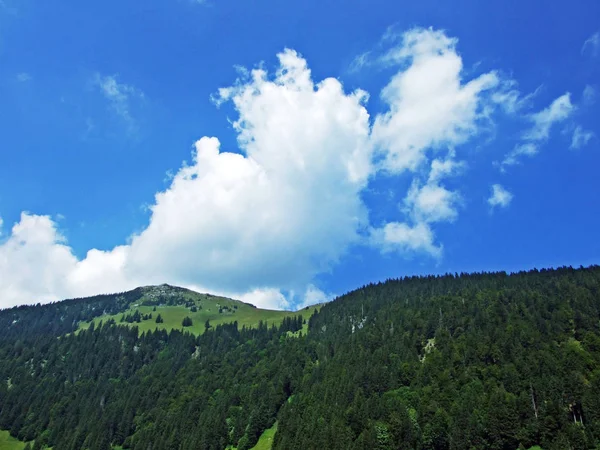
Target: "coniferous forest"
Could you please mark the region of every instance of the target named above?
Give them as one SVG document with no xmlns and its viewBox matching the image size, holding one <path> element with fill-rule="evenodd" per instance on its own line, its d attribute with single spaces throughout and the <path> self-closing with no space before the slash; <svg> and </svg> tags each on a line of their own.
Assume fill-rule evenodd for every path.
<svg viewBox="0 0 600 450">
<path fill-rule="evenodd" d="M 78 331 L 78 323 L 126 311 L 142 291 L 72 300 L 46 305 L 26 306 L 0 311 L 0 428 L 35 448 L 107 450 L 115 447 L 144 450 L 252 448 L 266 429 L 278 424 L 272 447 L 276 449 L 527 449 L 538 444 L 545 450 L 600 449 L 600 266 L 576 269 L 536 270 L 508 275 L 502 272 L 404 278 L 366 286 L 333 300 L 309 317 L 300 317 L 302 310 L 277 325 L 265 322 L 254 328 L 240 327 L 237 322 L 208 327 L 200 337 L 183 330 L 139 332 L 135 322 L 107 320 Z M 308 321 L 308 333 L 302 333 L 303 322 Z"/>
</svg>

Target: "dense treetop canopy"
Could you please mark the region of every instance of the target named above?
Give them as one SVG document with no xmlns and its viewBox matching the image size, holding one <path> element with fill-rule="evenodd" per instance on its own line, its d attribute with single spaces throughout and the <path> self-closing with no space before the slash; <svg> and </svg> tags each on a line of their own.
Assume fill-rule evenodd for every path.
<svg viewBox="0 0 600 450">
<path fill-rule="evenodd" d="M 0 428 L 25 441 L 62 450 L 103 450 L 118 446 L 134 449 L 251 449 L 263 432 L 278 421 L 273 446 L 277 449 L 514 449 L 539 445 L 546 449 L 592 449 L 600 445 L 600 266 L 576 269 L 536 270 L 509 275 L 503 272 L 406 278 L 365 286 L 333 301 L 308 318 L 294 313 L 278 325 L 262 322 L 256 328 L 240 327 L 237 322 L 207 327 L 200 337 L 177 329 L 140 332 L 135 323 L 97 320 L 127 310 L 140 296 L 140 291 L 0 311 Z M 94 320 L 88 328 L 75 332 L 80 321 Z M 306 320 L 309 332 L 301 331 Z M 160 313 L 160 302 L 152 320 Z"/>
</svg>

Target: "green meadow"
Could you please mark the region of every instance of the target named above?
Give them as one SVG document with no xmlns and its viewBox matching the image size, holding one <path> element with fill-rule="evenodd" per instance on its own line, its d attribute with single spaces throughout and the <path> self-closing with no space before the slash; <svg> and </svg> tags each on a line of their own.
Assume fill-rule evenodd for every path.
<svg viewBox="0 0 600 450">
<path fill-rule="evenodd" d="M 258 442 L 252 450 L 271 450 L 273 442 L 273 439 L 277 430 L 277 421 L 271 428 L 264 431 L 260 438 Z"/>
<path fill-rule="evenodd" d="M 22 442 L 10 436 L 9 431 L 0 431 L 0 450 L 21 450 L 25 447 L 25 443 Z"/>
<path fill-rule="evenodd" d="M 212 327 L 222 324 L 237 322 L 240 329 L 245 326 L 249 328 L 257 327 L 260 321 L 266 322 L 268 326 L 280 324 L 285 317 L 302 315 L 306 322 L 319 306 L 312 306 L 296 312 L 288 311 L 260 309 L 248 304 L 236 300 L 188 291 L 185 296 L 186 300 L 193 302 L 198 311 L 193 312 L 188 307 L 181 305 L 170 306 L 166 305 L 149 306 L 143 305 L 145 299 L 143 297 L 125 312 L 113 315 L 102 315 L 89 322 L 80 322 L 79 329 L 88 329 L 93 322 L 96 327 L 99 323 L 112 319 L 119 325 L 132 326 L 137 326 L 140 332 L 153 331 L 157 329 L 164 329 L 168 331 L 175 329 L 188 331 L 196 335 L 202 334 L 206 329 L 206 320 Z M 152 314 L 152 318 L 132 323 L 121 321 L 123 317 L 134 314 L 137 310 L 143 317 Z M 183 327 L 182 322 L 187 316 L 192 320 L 192 326 Z M 164 321 L 157 324 L 156 319 L 159 314 Z M 304 334 L 308 328 L 306 323 L 303 328 Z"/>
</svg>

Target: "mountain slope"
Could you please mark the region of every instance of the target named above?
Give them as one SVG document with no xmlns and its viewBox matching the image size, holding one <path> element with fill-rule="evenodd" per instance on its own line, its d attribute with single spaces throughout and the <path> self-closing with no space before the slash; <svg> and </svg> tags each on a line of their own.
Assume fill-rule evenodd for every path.
<svg viewBox="0 0 600 450">
<path fill-rule="evenodd" d="M 78 302 L 28 309 L 10 331 L 0 330 L 0 381 L 0 428 L 25 441 L 36 440 L 63 450 L 106 450 L 116 445 L 137 450 L 253 448 L 264 432 L 278 423 L 272 442 L 275 449 L 512 449 L 540 445 L 545 449 L 593 449 L 600 445 L 600 267 L 532 271 L 515 274 L 489 273 L 406 278 L 362 287 L 322 307 L 308 319 L 308 333 L 292 337 L 307 317 L 284 319 L 280 325 L 260 323 L 256 328 L 240 328 L 236 322 L 218 325 L 198 336 L 176 329 L 140 333 L 138 328 L 104 320 L 72 334 L 80 321 L 98 318 L 104 313 L 118 315 L 134 307 L 143 295 L 129 294 L 128 300 L 96 298 L 81 306 Z M 74 316 L 79 315 L 65 334 L 64 326 L 44 324 L 49 316 L 68 323 Z M 8 321 L 16 312 L 0 312 L 0 321 Z"/>
<path fill-rule="evenodd" d="M 279 325 L 284 318 L 296 314 L 291 311 L 267 310 L 236 300 L 209 294 L 203 294 L 184 288 L 164 284 L 159 286 L 145 286 L 126 292 L 66 300 L 45 305 L 28 305 L 0 310 L 0 339 L 36 335 L 61 335 L 88 328 L 92 323 L 96 326 L 102 321 L 107 322 L 113 321 L 120 325 L 137 327 L 141 332 L 158 329 L 170 330 L 175 329 L 183 330 L 182 322 L 185 317 L 192 318 L 192 325 L 184 329 L 194 334 L 202 334 L 205 330 L 205 323 L 208 319 L 212 326 L 228 323 L 238 322 L 239 327 L 256 327 L 261 321 L 265 323 Z M 137 321 L 120 321 L 127 316 L 133 316 L 137 310 L 142 317 Z M 307 317 L 318 307 L 305 308 L 303 314 Z M 155 323 L 159 313 L 165 321 L 161 323 Z M 196 312 L 191 308 L 196 306 Z"/>
<path fill-rule="evenodd" d="M 174 329 L 185 330 L 197 335 L 204 333 L 206 329 L 206 320 L 213 327 L 222 324 L 237 322 L 239 327 L 257 327 L 261 321 L 270 324 L 280 325 L 283 319 L 295 313 L 290 311 L 261 309 L 246 303 L 228 298 L 195 292 L 190 290 L 166 285 L 144 287 L 140 288 L 142 294 L 137 300 L 130 303 L 128 308 L 115 314 L 106 313 L 91 320 L 79 322 L 79 329 L 87 329 L 93 322 L 96 327 L 101 321 L 113 320 L 120 325 L 136 326 L 142 332 L 163 329 L 169 331 Z M 308 317 L 315 311 L 316 305 L 304 309 L 301 314 Z M 192 320 L 192 324 L 185 327 L 181 324 L 186 316 Z M 157 318 L 160 314 L 162 321 L 157 324 Z M 136 312 L 140 315 L 133 320 Z"/>
</svg>

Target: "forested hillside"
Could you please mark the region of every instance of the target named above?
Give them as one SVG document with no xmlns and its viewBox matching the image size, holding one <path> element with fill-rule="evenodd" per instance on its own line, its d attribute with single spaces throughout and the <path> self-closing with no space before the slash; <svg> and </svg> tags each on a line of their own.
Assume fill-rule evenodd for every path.
<svg viewBox="0 0 600 450">
<path fill-rule="evenodd" d="M 139 450 L 252 448 L 264 431 L 277 424 L 272 446 L 277 449 L 515 449 L 540 445 L 545 449 L 600 449 L 600 266 L 579 269 L 565 268 L 508 275 L 504 273 L 459 274 L 436 277 L 411 277 L 362 287 L 327 304 L 309 318 L 296 313 L 288 319 L 247 327 L 235 322 L 208 327 L 199 337 L 182 329 L 140 331 L 135 322 L 116 321 L 141 298 L 140 292 L 76 300 L 44 306 L 24 307 L 0 312 L 0 428 L 38 448 L 107 450 L 115 446 Z M 301 331 L 307 319 L 308 335 Z M 90 323 L 75 333 L 81 322 Z"/>
</svg>

